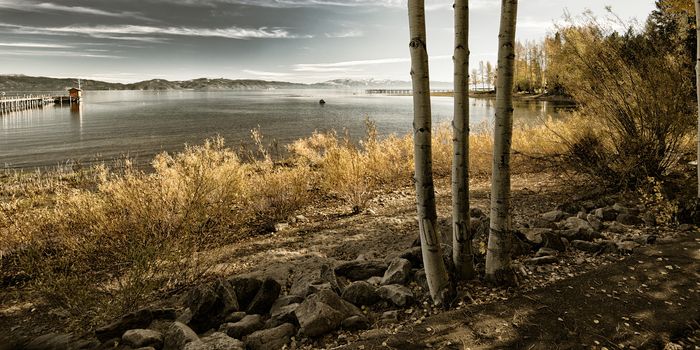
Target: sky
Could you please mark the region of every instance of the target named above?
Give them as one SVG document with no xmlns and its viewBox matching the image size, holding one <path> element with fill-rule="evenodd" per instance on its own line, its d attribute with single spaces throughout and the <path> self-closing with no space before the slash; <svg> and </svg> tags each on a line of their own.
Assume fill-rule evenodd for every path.
<svg viewBox="0 0 700 350">
<path fill-rule="evenodd" d="M 17 74 L 94 79 L 115 82 L 133 82 L 151 79 L 183 80 L 201 78 L 258 79 L 310 83 L 344 78 L 410 81 L 409 42 L 406 0 L 0 0 L 0 74 Z M 608 16 L 606 6 L 610 5 L 615 14 L 626 21 L 635 20 L 642 24 L 655 5 L 653 0 L 520 0 L 517 36 L 519 40 L 539 40 L 552 31 L 566 12 L 576 16 L 588 10 L 601 17 Z M 428 41 L 428 50 L 431 57 L 431 81 L 452 81 L 453 0 L 426 0 Z M 470 0 L 470 61 L 473 68 L 481 61 L 496 61 L 500 0 Z"/>
</svg>

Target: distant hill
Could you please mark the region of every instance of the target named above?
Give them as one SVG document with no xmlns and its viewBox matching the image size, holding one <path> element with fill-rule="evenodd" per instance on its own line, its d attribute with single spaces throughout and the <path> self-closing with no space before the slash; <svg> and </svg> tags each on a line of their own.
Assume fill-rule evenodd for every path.
<svg viewBox="0 0 700 350">
<path fill-rule="evenodd" d="M 279 89 L 306 89 L 310 88 L 319 89 L 361 89 L 380 88 L 411 89 L 411 83 L 407 81 L 364 79 L 365 80 L 343 79 L 330 80 L 322 83 L 308 84 L 275 81 L 216 79 L 200 78 L 186 81 L 172 81 L 160 79 L 156 79 L 127 84 L 106 82 L 93 80 L 81 80 L 82 87 L 86 90 L 200 90 L 205 91 L 228 90 L 256 90 Z M 0 75 L 0 92 L 62 91 L 77 85 L 77 78 L 64 78 L 34 77 L 22 75 Z M 451 88 L 451 83 L 433 82 L 431 87 L 436 89 Z"/>
</svg>

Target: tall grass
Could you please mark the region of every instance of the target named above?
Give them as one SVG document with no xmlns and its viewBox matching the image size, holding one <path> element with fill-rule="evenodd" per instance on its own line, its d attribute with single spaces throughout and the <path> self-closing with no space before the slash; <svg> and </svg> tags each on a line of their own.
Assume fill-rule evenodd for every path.
<svg viewBox="0 0 700 350">
<path fill-rule="evenodd" d="M 195 282 L 207 273 L 209 266 L 205 251 L 212 247 L 234 243 L 292 215 L 310 204 L 330 197 L 340 199 L 354 212 L 360 212 L 378 192 L 412 185 L 413 147 L 411 136 L 390 136 L 380 139 L 373 124 L 368 121 L 366 137 L 358 143 L 334 133 L 317 133 L 288 145 L 289 157 L 275 163 L 262 147 L 258 150 L 260 154 L 245 161 L 220 138 L 209 140 L 202 145 L 186 147 L 180 154 L 160 154 L 152 162 L 153 172 L 138 171 L 127 162 L 118 169 L 108 169 L 104 166 L 78 172 L 47 175 L 4 173 L 0 181 L 0 253 L 0 275 L 7 284 L 20 278 L 44 300 L 67 310 L 89 325 L 104 318 L 136 308 L 161 294 Z M 540 171 L 532 156 L 552 156 L 568 150 L 555 135 L 578 127 L 575 121 L 550 121 L 539 127 L 515 129 L 513 146 L 517 152 L 513 162 L 515 172 Z M 434 134 L 434 168 L 437 177 L 449 177 L 453 133 L 448 125 L 436 127 Z M 489 132 L 479 132 L 471 136 L 471 171 L 474 177 L 490 174 L 492 141 Z"/>
</svg>

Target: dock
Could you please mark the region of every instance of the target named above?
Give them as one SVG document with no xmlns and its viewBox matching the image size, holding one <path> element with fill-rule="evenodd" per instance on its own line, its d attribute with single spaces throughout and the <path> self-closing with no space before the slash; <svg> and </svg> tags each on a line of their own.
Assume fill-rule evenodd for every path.
<svg viewBox="0 0 700 350">
<path fill-rule="evenodd" d="M 413 92 L 411 89 L 370 89 L 365 91 L 366 94 L 377 94 L 395 96 L 411 96 Z M 443 89 L 431 89 L 430 93 L 432 94 L 449 93 L 453 93 L 453 90 Z"/>
<path fill-rule="evenodd" d="M 35 108 L 42 108 L 46 105 L 56 103 L 56 97 L 48 95 L 26 95 L 22 96 L 0 97 L 0 112 L 1 114 Z"/>
</svg>

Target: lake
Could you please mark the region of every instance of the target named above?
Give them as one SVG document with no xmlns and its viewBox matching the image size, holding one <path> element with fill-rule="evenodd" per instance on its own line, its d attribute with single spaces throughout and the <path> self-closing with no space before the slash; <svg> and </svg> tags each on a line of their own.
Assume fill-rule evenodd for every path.
<svg viewBox="0 0 700 350">
<path fill-rule="evenodd" d="M 412 97 L 370 95 L 349 91 L 317 90 L 274 90 L 270 91 L 236 91 L 214 92 L 176 91 L 85 91 L 79 108 L 52 106 L 0 115 L 0 167 L 23 169 L 55 166 L 74 160 L 84 164 L 112 160 L 125 155 L 134 158 L 138 164 L 146 164 L 157 153 L 183 150 L 185 144 L 200 144 L 207 138 L 222 135 L 231 146 L 251 143 L 250 131 L 259 126 L 267 142 L 276 139 L 281 145 L 309 135 L 315 130 L 323 131 L 347 129 L 352 137 L 363 137 L 365 129 L 364 122 L 366 117 L 374 121 L 380 135 L 410 133 L 412 121 Z M 554 118 L 571 109 L 571 105 L 547 102 L 533 102 L 515 101 L 515 122 L 535 124 L 550 116 Z M 492 119 L 495 112 L 495 99 L 471 99 L 471 125 L 479 125 Z M 452 97 L 432 97 L 434 123 L 449 123 L 452 117 Z M 322 98 L 328 103 L 322 106 L 317 102 Z"/>
</svg>

